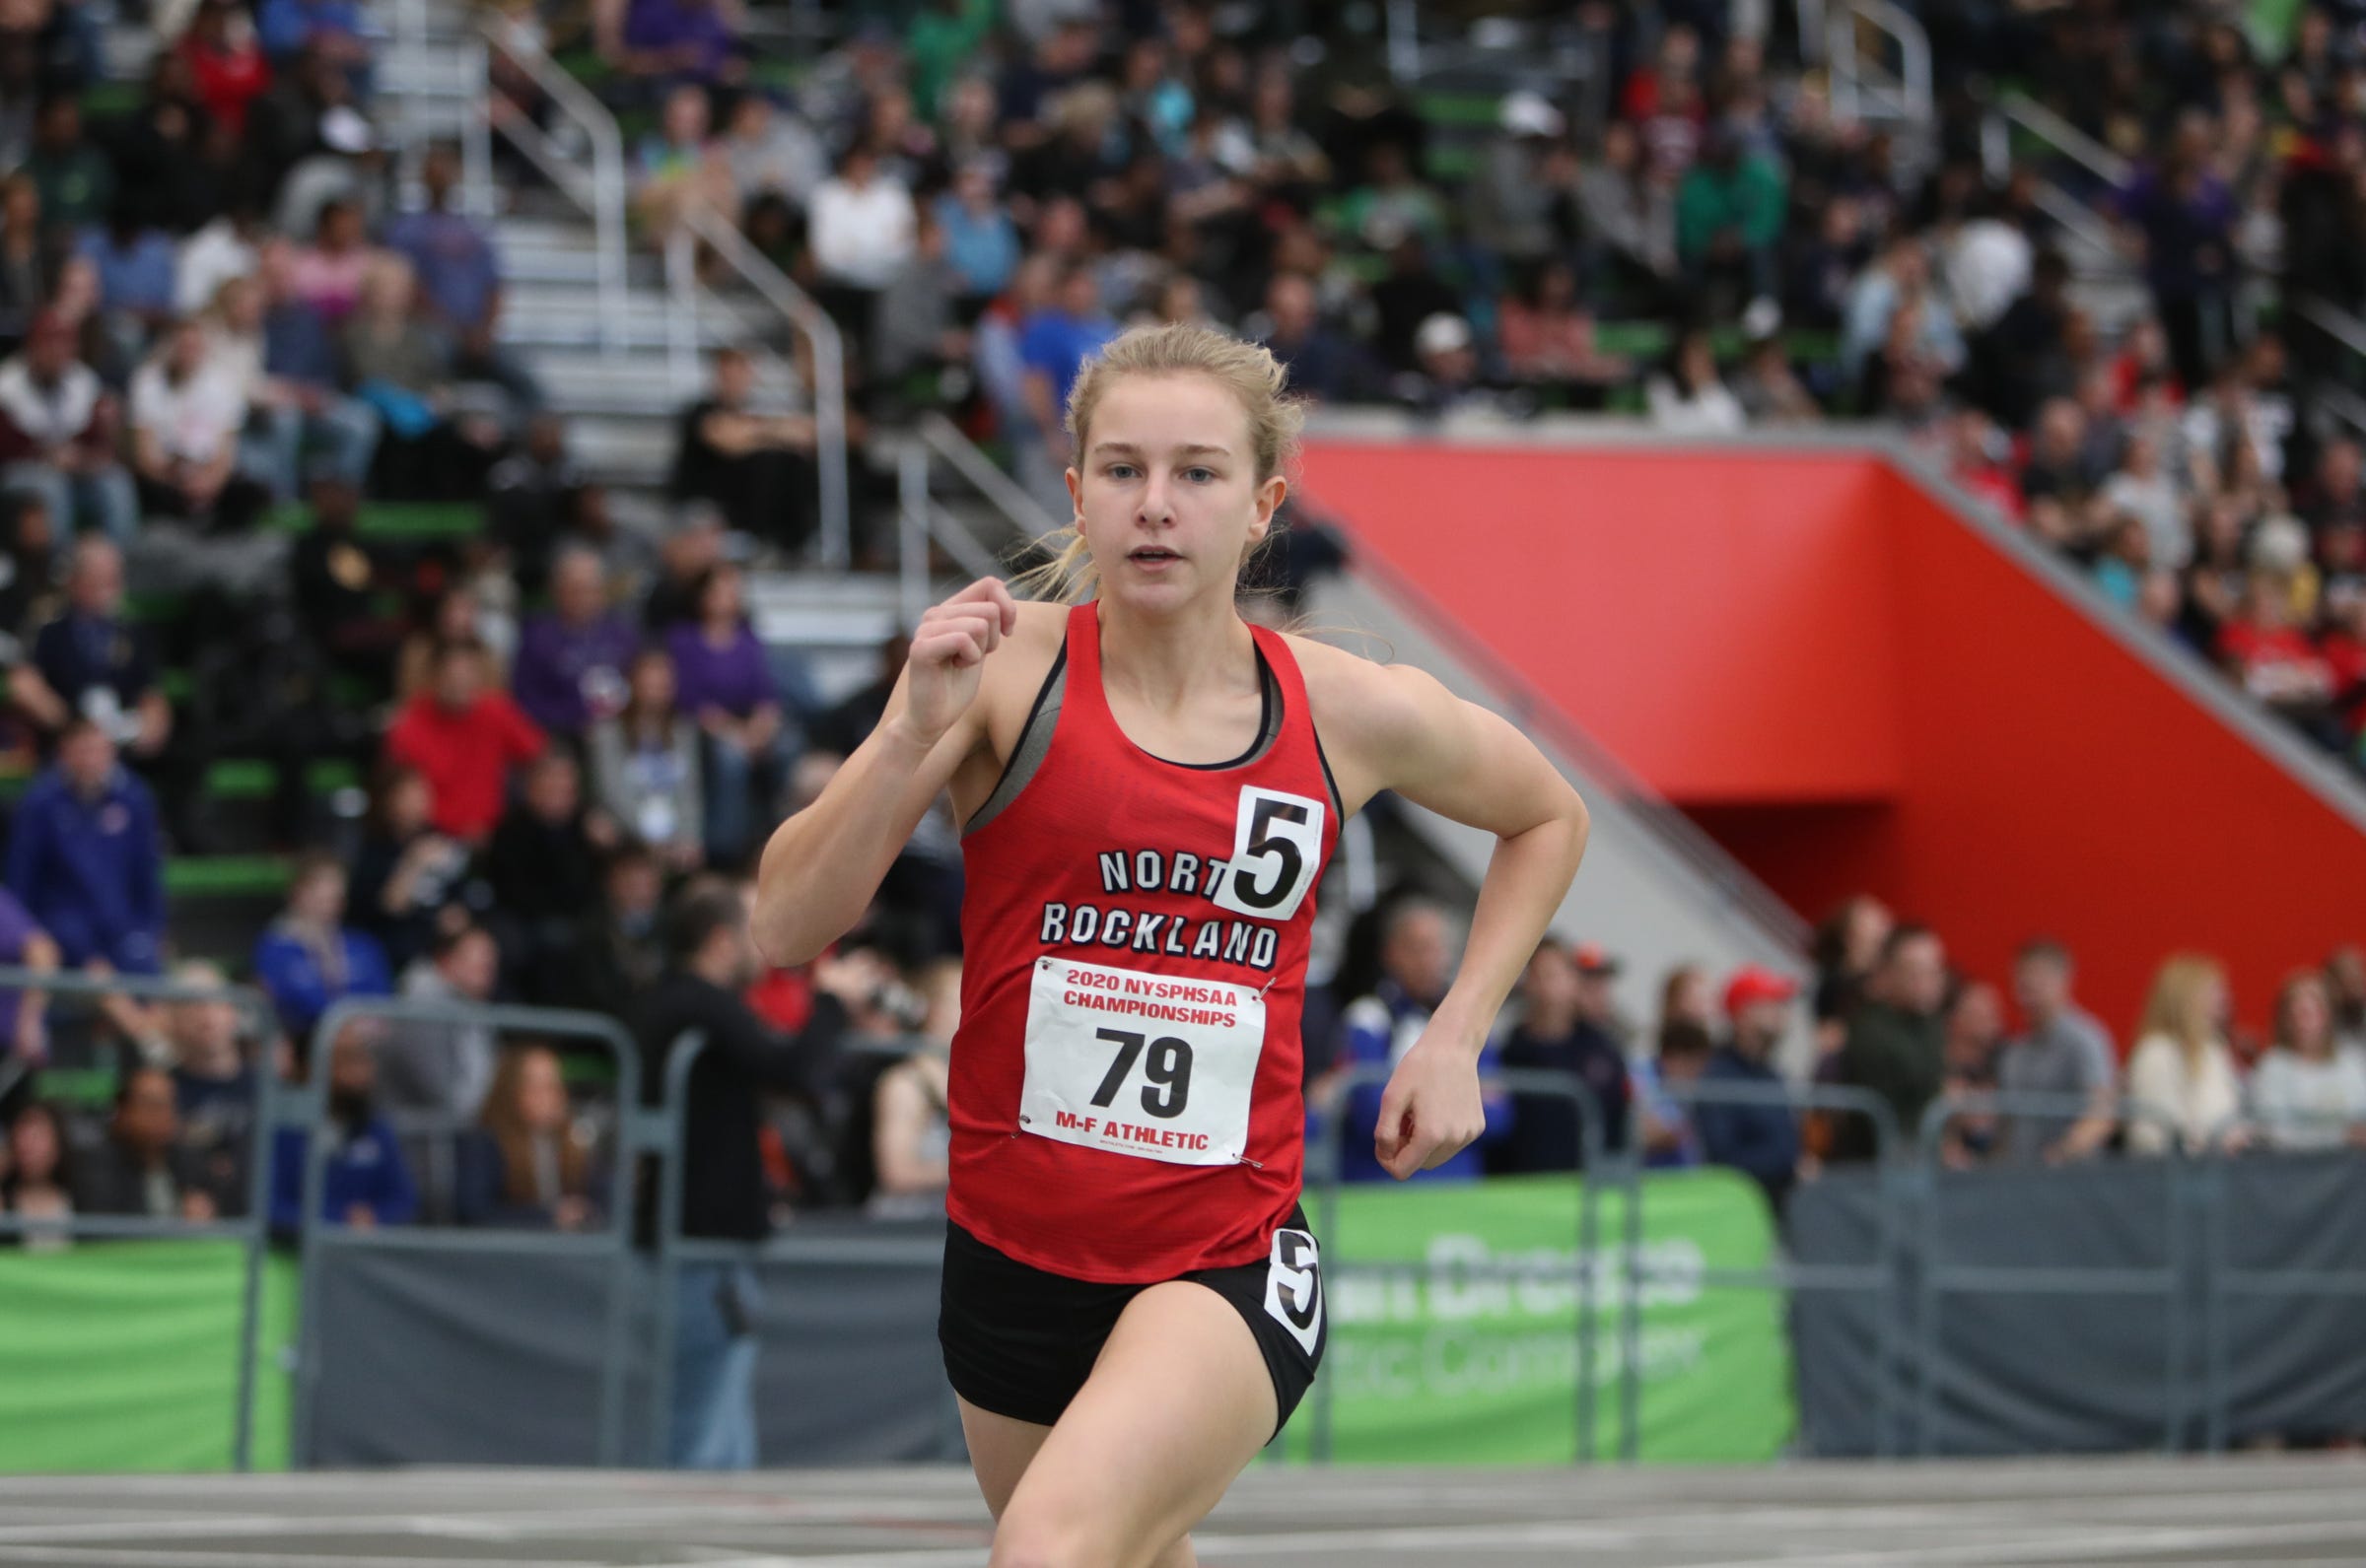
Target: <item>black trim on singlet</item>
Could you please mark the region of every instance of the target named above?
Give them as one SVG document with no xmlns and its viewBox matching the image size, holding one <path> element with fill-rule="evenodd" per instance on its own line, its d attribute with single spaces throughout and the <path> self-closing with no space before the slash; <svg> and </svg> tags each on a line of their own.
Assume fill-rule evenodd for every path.
<svg viewBox="0 0 2366 1568">
<path fill-rule="evenodd" d="M 1225 761 L 1205 763 L 1188 763 L 1162 757 L 1136 743 L 1135 749 L 1152 760 L 1168 766 L 1196 771 L 1221 771 L 1239 768 L 1254 762 L 1278 740 L 1281 728 L 1279 710 L 1281 705 L 1280 680 L 1260 647 L 1255 648 L 1260 677 L 1261 707 L 1259 726 L 1250 746 L 1239 756 Z"/>
<path fill-rule="evenodd" d="M 1048 755 L 1060 706 L 1064 701 L 1068 650 L 1064 640 L 1037 693 L 1011 752 L 988 798 L 961 831 L 964 837 L 984 826 L 1017 797 Z"/>
<path fill-rule="evenodd" d="M 1347 818 L 1341 793 L 1317 730 L 1314 735 L 1315 747 L 1326 784 L 1335 821 L 1344 827 Z M 1308 727 L 1313 728 L 1310 715 Z"/>
</svg>

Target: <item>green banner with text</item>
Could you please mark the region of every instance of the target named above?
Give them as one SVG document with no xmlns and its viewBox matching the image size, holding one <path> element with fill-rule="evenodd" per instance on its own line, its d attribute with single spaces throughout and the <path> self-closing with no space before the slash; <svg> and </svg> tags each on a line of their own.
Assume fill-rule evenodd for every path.
<svg viewBox="0 0 2366 1568">
<path fill-rule="evenodd" d="M 1339 1462 L 1505 1465 L 1570 1463 L 1577 1455 L 1578 1310 L 1586 1271 L 1593 1273 L 1595 1456 L 1608 1461 L 1621 1454 L 1622 1270 L 1626 1193 L 1610 1188 L 1599 1198 L 1593 1256 L 1579 1257 L 1579 1182 L 1573 1177 L 1530 1177 L 1478 1182 L 1343 1188 L 1332 1229 L 1319 1237 L 1331 1334 L 1320 1381 L 1285 1430 L 1285 1456 L 1310 1457 L 1328 1395 L 1332 1457 Z M 1704 1271 L 1765 1269 L 1775 1260 L 1774 1226 L 1759 1188 L 1729 1170 L 1649 1174 L 1641 1185 L 1638 1456 L 1647 1462 L 1763 1462 L 1779 1454 L 1796 1424 L 1782 1290 L 1704 1284 Z M 1319 1193 L 1308 1192 L 1306 1208 L 1323 1225 Z"/>
<path fill-rule="evenodd" d="M 237 1241 L 84 1241 L 61 1253 L 0 1251 L 0 1472 L 216 1471 L 233 1465 L 239 1335 L 242 1324 L 246 1249 Z M 295 1261 L 275 1255 L 265 1261 L 252 1444 L 255 1469 L 286 1469 L 290 1403 L 282 1351 L 291 1342 L 296 1281 Z"/>
</svg>

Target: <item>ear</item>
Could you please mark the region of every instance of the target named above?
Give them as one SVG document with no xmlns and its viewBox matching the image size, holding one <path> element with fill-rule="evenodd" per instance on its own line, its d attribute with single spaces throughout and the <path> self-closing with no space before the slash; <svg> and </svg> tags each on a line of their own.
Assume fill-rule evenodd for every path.
<svg viewBox="0 0 2366 1568">
<path fill-rule="evenodd" d="M 1081 489 L 1081 477 L 1077 468 L 1072 464 L 1064 470 L 1064 481 L 1072 503 L 1072 525 L 1080 532 L 1082 523 Z"/>
<path fill-rule="evenodd" d="M 1288 487 L 1287 479 L 1278 474 L 1259 485 L 1255 493 L 1255 514 L 1251 527 L 1251 545 L 1261 541 L 1270 530 L 1279 509 L 1287 498 Z"/>
</svg>

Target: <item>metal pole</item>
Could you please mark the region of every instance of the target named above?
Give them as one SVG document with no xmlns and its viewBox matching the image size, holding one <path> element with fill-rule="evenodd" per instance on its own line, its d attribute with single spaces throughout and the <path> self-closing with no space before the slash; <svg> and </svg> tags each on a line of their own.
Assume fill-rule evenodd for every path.
<svg viewBox="0 0 2366 1568">
<path fill-rule="evenodd" d="M 667 239 L 665 250 L 667 343 L 669 371 L 677 390 L 691 386 L 697 379 L 695 242 L 687 227 L 677 227 Z"/>
<path fill-rule="evenodd" d="M 490 50 L 480 36 L 462 45 L 461 59 L 470 97 L 462 124 L 463 206 L 468 212 L 489 221 L 499 216 L 499 193 L 493 178 L 491 151 L 491 106 Z"/>
<path fill-rule="evenodd" d="M 1639 1163 L 1628 1152 L 1616 1157 L 1616 1171 L 1626 1187 L 1621 1255 L 1624 1292 L 1621 1304 L 1621 1367 L 1620 1405 L 1622 1462 L 1631 1466 L 1638 1462 L 1641 1362 L 1640 1339 L 1641 1320 L 1641 1235 L 1642 1185 Z"/>
<path fill-rule="evenodd" d="M 681 1236 L 688 1086 L 692 1067 L 708 1044 L 704 1031 L 692 1030 L 676 1038 L 668 1052 L 661 1108 L 664 1141 L 660 1167 L 660 1188 L 656 1225 L 656 1293 L 654 1305 L 653 1357 L 650 1378 L 651 1423 L 657 1467 L 670 1467 L 674 1338 L 676 1330 L 674 1266 Z"/>
<path fill-rule="evenodd" d="M 906 440 L 898 453 L 899 508 L 898 528 L 899 602 L 904 628 L 915 629 L 928 606 L 928 567 L 929 539 L 925 517 L 929 489 L 929 459 L 927 449 L 918 440 Z"/>
<path fill-rule="evenodd" d="M 810 334 L 813 367 L 820 502 L 820 559 L 825 571 L 845 571 L 851 562 L 845 380 L 842 341 L 835 331 Z"/>
</svg>

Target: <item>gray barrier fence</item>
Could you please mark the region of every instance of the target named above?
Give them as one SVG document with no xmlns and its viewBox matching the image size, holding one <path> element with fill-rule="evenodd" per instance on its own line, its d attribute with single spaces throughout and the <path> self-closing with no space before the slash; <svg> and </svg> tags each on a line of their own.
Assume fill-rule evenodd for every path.
<svg viewBox="0 0 2366 1568">
<path fill-rule="evenodd" d="M 667 1148 L 663 1124 L 654 1125 L 640 1114 L 641 1061 L 635 1040 L 613 1019 L 599 1014 L 525 1007 L 482 1006 L 383 997 L 351 997 L 336 1002 L 321 1016 L 307 1044 L 307 1083 L 280 1095 L 275 1125 L 295 1125 L 307 1134 L 299 1236 L 303 1302 L 291 1453 L 298 1467 L 313 1464 L 323 1367 L 323 1313 L 315 1309 L 329 1252 L 347 1249 L 598 1260 L 606 1275 L 596 1428 L 596 1463 L 619 1466 L 626 1462 L 626 1381 L 631 1355 L 630 1317 L 634 1301 L 632 1172 L 645 1148 Z M 329 1149 L 325 1125 L 325 1078 L 333 1043 L 350 1027 L 387 1024 L 490 1030 L 495 1033 L 604 1048 L 614 1059 L 620 1111 L 606 1225 L 596 1234 L 573 1235 L 420 1228 L 360 1228 L 322 1222 Z"/>
</svg>

